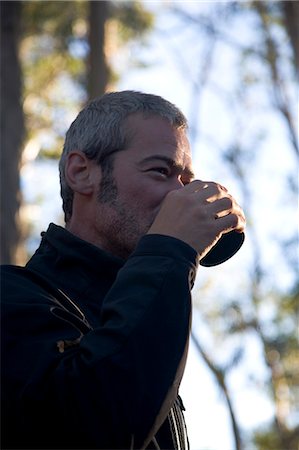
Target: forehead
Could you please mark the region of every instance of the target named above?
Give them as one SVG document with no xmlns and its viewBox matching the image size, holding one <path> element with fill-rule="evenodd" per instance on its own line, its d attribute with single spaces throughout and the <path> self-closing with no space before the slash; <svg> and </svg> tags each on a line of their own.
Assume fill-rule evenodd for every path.
<svg viewBox="0 0 299 450">
<path fill-rule="evenodd" d="M 156 155 L 165 156 L 174 160 L 181 165 L 187 166 L 191 166 L 191 152 L 189 142 L 185 130 L 176 128 L 165 118 L 158 116 L 154 116 L 144 117 L 138 113 L 127 117 L 125 124 L 126 133 L 128 137 L 128 144 L 126 152 L 133 154 L 140 160 Z"/>
</svg>

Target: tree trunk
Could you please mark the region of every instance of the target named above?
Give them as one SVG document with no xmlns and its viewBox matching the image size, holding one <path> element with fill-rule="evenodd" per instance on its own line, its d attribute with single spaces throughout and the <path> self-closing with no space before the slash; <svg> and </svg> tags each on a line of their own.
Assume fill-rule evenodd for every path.
<svg viewBox="0 0 299 450">
<path fill-rule="evenodd" d="M 285 26 L 290 38 L 290 42 L 293 50 L 294 55 L 295 67 L 298 75 L 299 71 L 299 5 L 298 1 L 284 1 L 280 3 L 283 10 Z"/>
<path fill-rule="evenodd" d="M 21 237 L 21 231 L 19 219 L 19 211 L 21 200 L 19 170 L 22 147 L 22 143 L 24 132 L 24 123 L 23 112 L 21 102 L 21 94 L 22 88 L 20 63 L 18 56 L 18 47 L 21 5 L 21 1 L 2 1 L 0 5 L 1 27 L 1 130 L 0 162 L 1 188 L 0 197 L 1 203 L 0 228 L 1 226 L 0 257 L 1 263 L 18 263 L 17 251 L 20 245 Z"/>
<path fill-rule="evenodd" d="M 89 1 L 89 48 L 90 48 L 88 64 L 87 63 L 88 73 L 88 91 L 89 99 L 92 99 L 105 93 L 107 86 L 109 76 L 105 53 L 105 23 L 108 17 L 109 1 Z"/>
</svg>

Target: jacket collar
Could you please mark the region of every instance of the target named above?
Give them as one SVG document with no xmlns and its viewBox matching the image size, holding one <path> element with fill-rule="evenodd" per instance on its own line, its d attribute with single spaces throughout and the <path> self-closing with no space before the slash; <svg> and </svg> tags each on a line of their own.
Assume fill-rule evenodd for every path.
<svg viewBox="0 0 299 450">
<path fill-rule="evenodd" d="M 106 268 L 119 269 L 123 265 L 125 261 L 118 257 L 106 252 L 92 244 L 79 238 L 64 228 L 53 223 L 50 223 L 47 232 L 41 232 L 42 238 L 41 246 L 45 242 L 49 243 L 54 248 L 66 259 L 74 260 L 84 264 L 89 270 L 98 272 L 98 264 L 105 263 Z"/>
<path fill-rule="evenodd" d="M 104 290 L 109 289 L 115 278 L 118 271 L 123 265 L 125 261 L 79 238 L 60 226 L 51 223 L 47 231 L 42 233 L 42 239 L 39 247 L 27 264 L 27 267 L 39 273 L 55 284 L 59 288 L 65 290 L 68 295 L 80 296 L 94 285 L 94 290 Z"/>
</svg>

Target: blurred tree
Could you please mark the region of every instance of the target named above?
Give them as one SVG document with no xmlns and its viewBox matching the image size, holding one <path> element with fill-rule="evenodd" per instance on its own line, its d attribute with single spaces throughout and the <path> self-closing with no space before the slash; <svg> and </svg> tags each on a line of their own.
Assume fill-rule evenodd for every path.
<svg viewBox="0 0 299 450">
<path fill-rule="evenodd" d="M 299 19 L 299 1 L 284 1 L 279 3 L 279 7 L 281 8 L 284 21 L 290 40 L 292 46 L 294 58 L 294 65 L 298 76 L 299 68 L 299 27 L 298 23 Z"/>
<path fill-rule="evenodd" d="M 105 25 L 109 16 L 109 1 L 103 1 L 99 2 L 95 1 L 89 1 L 89 49 L 90 47 L 88 63 L 88 87 L 89 97 L 92 98 L 96 97 L 104 93 L 108 85 L 110 77 L 105 51 L 106 42 L 105 37 Z"/>
<path fill-rule="evenodd" d="M 137 40 L 141 42 L 146 33 L 152 29 L 154 21 L 154 16 L 142 6 L 141 2 L 132 0 L 123 2 L 113 1 L 90 1 L 88 10 L 89 22 L 89 39 L 88 78 L 88 95 L 89 99 L 93 98 L 102 94 L 109 88 L 113 88 L 120 75 L 118 72 L 119 68 L 115 68 L 114 60 L 116 55 L 119 55 L 121 49 L 125 48 L 127 43 L 131 41 Z M 134 57 L 130 54 L 130 61 L 126 60 L 126 69 L 135 63 Z"/>
<path fill-rule="evenodd" d="M 298 64 L 299 26 L 299 3 L 290 1 L 273 3 L 273 2 L 254 1 L 252 7 L 258 14 L 261 24 L 263 44 L 261 56 L 268 66 L 271 77 L 275 106 L 281 114 L 287 125 L 292 145 L 297 157 L 299 157 L 298 134 L 296 119 L 293 115 L 291 108 L 291 103 L 287 93 L 286 85 L 282 71 L 281 62 L 281 52 L 279 43 L 273 31 L 273 25 L 277 23 L 284 29 L 289 39 L 289 43 L 292 50 L 292 61 L 294 72 L 298 72 L 299 65 Z"/>
<path fill-rule="evenodd" d="M 2 188 L 1 209 L 1 262 L 14 262 L 21 229 L 26 233 L 25 219 L 20 228 L 18 220 L 20 204 L 19 171 L 22 164 L 32 161 L 37 157 L 57 158 L 61 150 L 65 132 L 76 113 L 87 99 L 103 94 L 106 90 L 111 88 L 118 75 L 113 66 L 113 58 L 130 40 L 141 39 L 153 24 L 153 16 L 144 9 L 139 2 L 89 1 L 56 1 L 1 2 L 1 58 L 2 82 L 1 123 L 2 149 L 1 153 L 2 185 L 8 187 L 12 182 L 9 199 Z M 23 128 L 22 117 L 23 111 L 25 116 L 26 136 L 22 146 Z M 13 116 L 7 114 L 14 108 Z M 24 83 L 19 82 L 22 75 Z M 11 85 L 15 89 L 8 89 Z"/>
<path fill-rule="evenodd" d="M 21 104 L 22 80 L 21 70 L 18 55 L 18 48 L 20 33 L 20 22 L 21 2 L 12 2 L 4 1 L 0 3 L 1 31 L 0 42 L 1 46 L 0 51 L 1 62 L 0 66 L 1 72 L 1 125 L 0 170 L 1 190 L 0 194 L 1 204 L 0 224 L 1 230 L 1 238 L 0 242 L 2 263 L 19 262 L 20 256 L 17 252 L 21 238 L 21 230 L 19 216 L 19 208 L 21 200 L 19 169 L 24 131 L 24 118 Z"/>
</svg>

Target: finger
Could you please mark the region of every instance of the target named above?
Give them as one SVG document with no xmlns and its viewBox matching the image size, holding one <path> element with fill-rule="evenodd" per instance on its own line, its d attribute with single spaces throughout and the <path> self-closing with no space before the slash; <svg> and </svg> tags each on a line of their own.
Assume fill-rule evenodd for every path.
<svg viewBox="0 0 299 450">
<path fill-rule="evenodd" d="M 216 218 L 222 217 L 230 213 L 234 207 L 234 202 L 232 198 L 233 197 L 227 196 L 216 200 L 210 203 L 210 207 L 211 211 L 214 215 Z M 210 198 L 208 201 L 210 202 Z"/>
<path fill-rule="evenodd" d="M 234 199 L 234 198 L 228 195 L 228 196 L 220 198 L 221 199 L 216 200 L 210 204 L 211 211 L 212 211 L 219 217 L 221 217 L 228 214 L 229 213 L 234 213 L 243 217 L 244 221 L 245 219 L 245 215 L 242 209 L 239 205 Z"/>
<path fill-rule="evenodd" d="M 201 194 L 205 196 L 207 202 L 209 203 L 213 203 L 218 200 L 226 197 L 231 198 L 233 202 L 234 201 L 233 199 L 228 193 L 227 189 L 220 185 L 216 183 L 209 183 L 207 187 L 206 187 L 204 191 L 201 191 Z"/>
<path fill-rule="evenodd" d="M 230 213 L 222 217 L 216 218 L 217 226 L 221 231 L 225 233 L 234 230 L 241 232 L 245 231 L 246 224 L 246 220 L 243 213 L 238 214 L 234 213 Z"/>
<path fill-rule="evenodd" d="M 218 195 L 218 193 L 223 192 L 227 193 L 228 192 L 226 188 L 220 184 L 217 183 L 212 181 L 194 180 L 192 182 L 186 185 L 181 190 L 187 193 L 189 192 L 192 193 L 199 193 L 203 194 L 207 197 L 205 198 L 209 198 L 213 195 Z"/>
<path fill-rule="evenodd" d="M 200 180 L 193 180 L 193 181 L 184 186 L 182 189 L 183 190 L 188 193 L 188 192 L 193 193 L 197 192 L 201 190 L 205 189 L 207 182 Z"/>
</svg>

